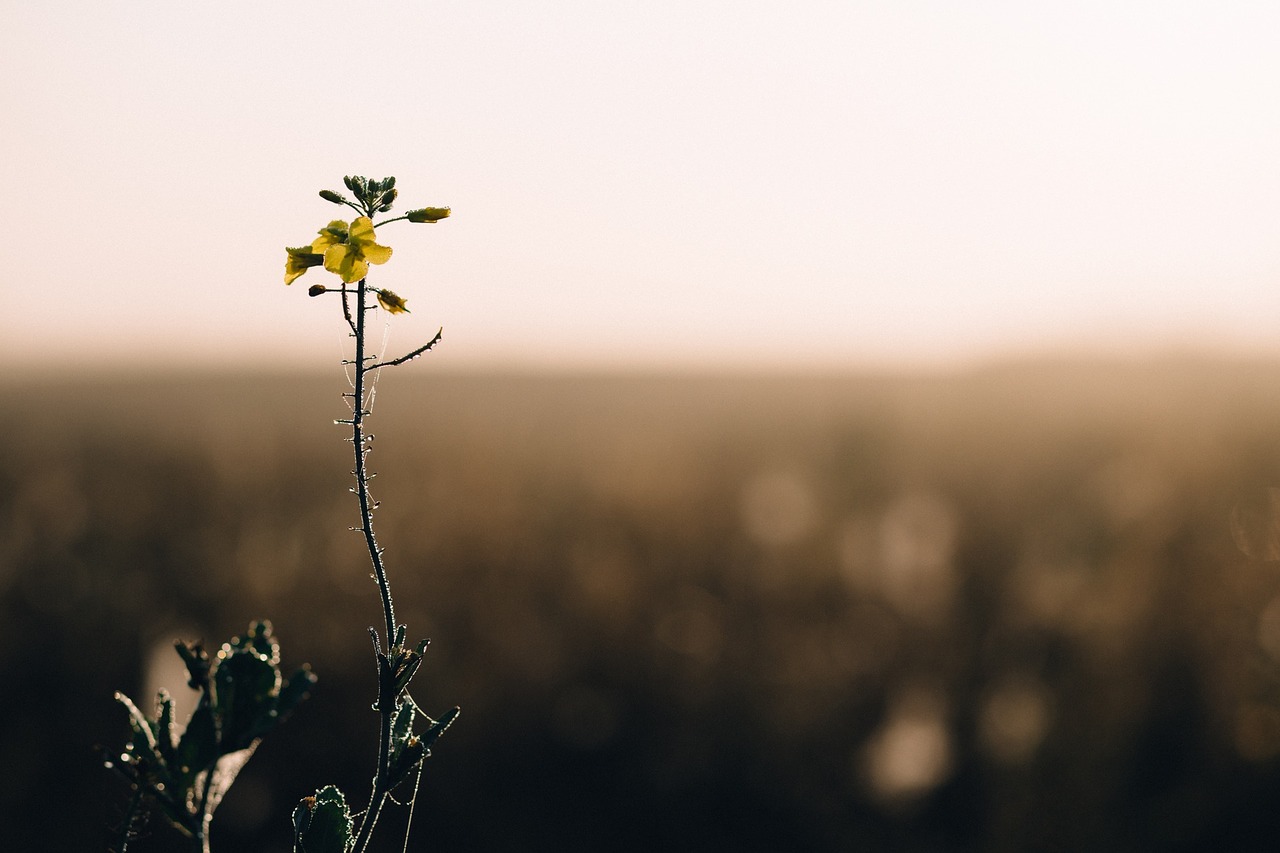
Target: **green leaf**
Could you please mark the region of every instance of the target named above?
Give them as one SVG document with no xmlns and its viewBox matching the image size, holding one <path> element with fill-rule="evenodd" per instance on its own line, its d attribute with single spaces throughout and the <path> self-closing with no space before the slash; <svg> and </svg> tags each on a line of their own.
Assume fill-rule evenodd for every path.
<svg viewBox="0 0 1280 853">
<path fill-rule="evenodd" d="M 207 705 L 202 704 L 193 713 L 179 742 L 177 750 L 175 772 L 179 774 L 184 788 L 190 788 L 196 776 L 214 762 L 219 754 L 218 733 L 212 709 Z"/>
<path fill-rule="evenodd" d="M 393 720 L 392 729 L 392 738 L 393 748 L 400 745 L 412 735 L 412 726 L 415 714 L 412 704 L 406 702 L 400 705 Z"/>
<path fill-rule="evenodd" d="M 299 853 L 346 853 L 352 843 L 353 823 L 342 792 L 334 786 L 327 786 L 317 792 L 315 796 L 304 798 L 294 810 L 293 817 L 295 832 L 295 850 Z"/>
<path fill-rule="evenodd" d="M 167 763 L 172 765 L 176 758 L 176 741 L 173 726 L 173 701 L 166 690 L 161 689 L 158 694 L 157 701 L 158 711 L 155 732 L 159 752 Z"/>
<path fill-rule="evenodd" d="M 412 737 L 404 744 L 402 749 L 397 752 L 389 765 L 389 788 L 394 788 L 406 780 L 413 771 L 429 754 L 426 744 L 420 738 Z"/>
<path fill-rule="evenodd" d="M 129 713 L 129 723 L 134 734 L 133 743 L 137 749 L 144 750 L 151 758 L 157 756 L 157 740 L 152 724 L 128 696 L 118 691 L 115 695 L 116 700 L 126 707 Z"/>
<path fill-rule="evenodd" d="M 421 656 L 414 653 L 406 653 L 407 660 L 404 661 L 392 685 L 392 696 L 398 697 L 408 685 L 423 661 Z"/>
<path fill-rule="evenodd" d="M 271 658 L 272 651 L 278 656 L 278 648 L 270 638 L 270 627 L 264 622 L 253 627 L 265 626 L 265 632 L 252 631 L 246 639 L 236 639 L 221 648 L 213 674 L 214 692 L 214 708 L 220 724 L 222 754 L 228 753 L 249 747 L 253 741 L 275 726 L 276 699 L 280 684 L 280 673 Z"/>
<path fill-rule="evenodd" d="M 389 784 L 393 788 L 403 781 L 417 764 L 425 757 L 426 751 L 425 746 L 413 733 L 412 728 L 415 716 L 415 712 L 411 703 L 405 702 L 398 708 L 392 723 L 391 744 L 391 753 L 389 763 Z"/>
<path fill-rule="evenodd" d="M 460 714 L 460 707 L 455 706 L 451 709 L 437 721 L 433 721 L 421 738 L 425 746 L 429 748 L 452 724 Z"/>
</svg>

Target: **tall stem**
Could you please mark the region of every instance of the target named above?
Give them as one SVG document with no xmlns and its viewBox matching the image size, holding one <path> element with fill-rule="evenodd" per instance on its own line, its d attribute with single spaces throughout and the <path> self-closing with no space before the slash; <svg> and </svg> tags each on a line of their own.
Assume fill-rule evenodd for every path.
<svg viewBox="0 0 1280 853">
<path fill-rule="evenodd" d="M 372 502 L 369 494 L 366 458 L 369 450 L 364 433 L 364 419 L 368 413 L 364 408 L 366 363 L 371 360 L 365 354 L 366 333 L 367 293 L 366 279 L 361 279 L 357 288 L 354 406 L 351 424 L 355 459 L 356 490 L 359 501 L 362 527 L 381 597 L 385 622 L 386 653 L 390 655 L 396 633 L 392 598 L 381 552 L 374 534 L 372 520 Z M 362 820 L 353 849 L 357 853 L 364 853 L 387 795 L 386 781 L 389 770 L 391 733 L 395 702 L 393 697 L 380 696 L 377 705 L 380 716 L 380 728 L 377 765 L 368 809 Z"/>
</svg>

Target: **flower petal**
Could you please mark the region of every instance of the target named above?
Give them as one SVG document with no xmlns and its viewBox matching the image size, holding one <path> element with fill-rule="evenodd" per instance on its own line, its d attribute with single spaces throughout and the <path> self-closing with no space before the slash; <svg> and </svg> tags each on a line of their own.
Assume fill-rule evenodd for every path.
<svg viewBox="0 0 1280 853">
<path fill-rule="evenodd" d="M 345 283 L 355 283 L 366 277 L 368 273 L 368 264 L 353 253 L 347 255 L 347 259 L 342 265 L 342 269 L 339 274 Z"/>
<path fill-rule="evenodd" d="M 336 244 L 328 247 L 324 253 L 324 265 L 325 269 L 332 273 L 339 274 L 340 267 L 350 252 L 350 247 L 345 244 Z"/>
<path fill-rule="evenodd" d="M 367 276 L 368 266 L 353 248 L 346 244 L 340 244 L 329 247 L 325 253 L 325 269 L 338 275 L 346 283 L 354 283 Z"/>
<path fill-rule="evenodd" d="M 369 217 L 362 216 L 355 219 L 351 224 L 349 231 L 349 240 L 353 243 L 358 243 L 371 242 L 375 239 L 374 228 L 372 221 Z"/>
<path fill-rule="evenodd" d="M 308 269 L 313 266 L 317 266 L 323 263 L 323 256 L 312 252 L 310 247 L 302 247 L 296 248 L 286 247 L 287 256 L 285 268 L 285 283 L 290 284 L 304 273 Z"/>
<path fill-rule="evenodd" d="M 390 258 L 392 254 L 392 248 L 373 243 L 369 243 L 361 246 L 361 252 L 365 259 L 370 263 L 379 265 L 387 262 Z"/>
</svg>

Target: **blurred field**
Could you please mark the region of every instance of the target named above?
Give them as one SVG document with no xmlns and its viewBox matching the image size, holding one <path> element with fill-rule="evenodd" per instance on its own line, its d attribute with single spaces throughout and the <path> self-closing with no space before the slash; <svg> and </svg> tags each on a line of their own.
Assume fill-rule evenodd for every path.
<svg viewBox="0 0 1280 853">
<path fill-rule="evenodd" d="M 440 851 L 1270 851 L 1280 840 L 1280 579 L 1267 488 L 1280 485 L 1280 364 L 1171 361 L 1145 364 L 1043 362 L 940 376 L 641 377 L 432 376 L 429 366 L 384 374 L 372 421 L 377 518 L 401 621 L 434 640 L 414 693 L 427 710 L 464 709 L 428 764 L 410 849 Z M 6 850 L 98 850 L 124 796 L 91 747 L 124 743 L 125 721 L 111 694 L 121 688 L 147 707 L 175 636 L 220 643 L 260 616 L 274 621 L 288 668 L 309 661 L 321 677 L 316 694 L 251 761 L 214 821 L 214 850 L 288 851 L 290 810 L 298 798 L 331 781 L 363 803 L 375 751 L 374 672 L 366 627 L 381 620 L 355 520 L 337 380 L 272 375 L 5 384 L 0 424 L 0 818 Z M 161 850 L 169 838 L 158 828 L 141 850 Z"/>
</svg>

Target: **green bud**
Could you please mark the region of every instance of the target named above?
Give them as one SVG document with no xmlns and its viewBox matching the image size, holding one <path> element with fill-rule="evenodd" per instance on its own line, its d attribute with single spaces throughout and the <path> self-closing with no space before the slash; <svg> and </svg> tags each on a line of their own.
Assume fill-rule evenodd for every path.
<svg viewBox="0 0 1280 853">
<path fill-rule="evenodd" d="M 337 204 L 344 204 L 347 200 L 341 194 L 328 190 L 321 190 L 318 195 L 325 200 Z"/>
<path fill-rule="evenodd" d="M 382 184 L 385 189 L 390 189 L 394 188 L 396 179 L 394 176 L 390 176 L 383 179 Z"/>
<path fill-rule="evenodd" d="M 371 196 L 382 191 L 383 185 L 381 181 L 377 179 L 370 179 L 367 185 L 367 189 Z"/>
<path fill-rule="evenodd" d="M 434 223 L 451 215 L 451 209 L 447 207 L 440 208 L 436 207 L 428 207 L 420 209 L 408 211 L 406 217 L 409 221 L 417 223 Z"/>
<path fill-rule="evenodd" d="M 343 180 L 345 184 L 349 191 L 355 192 L 357 188 L 354 181 L 352 176 L 344 176 Z"/>
<path fill-rule="evenodd" d="M 308 296 L 315 297 L 327 292 L 326 286 L 321 284 L 311 285 L 308 291 Z"/>
</svg>

